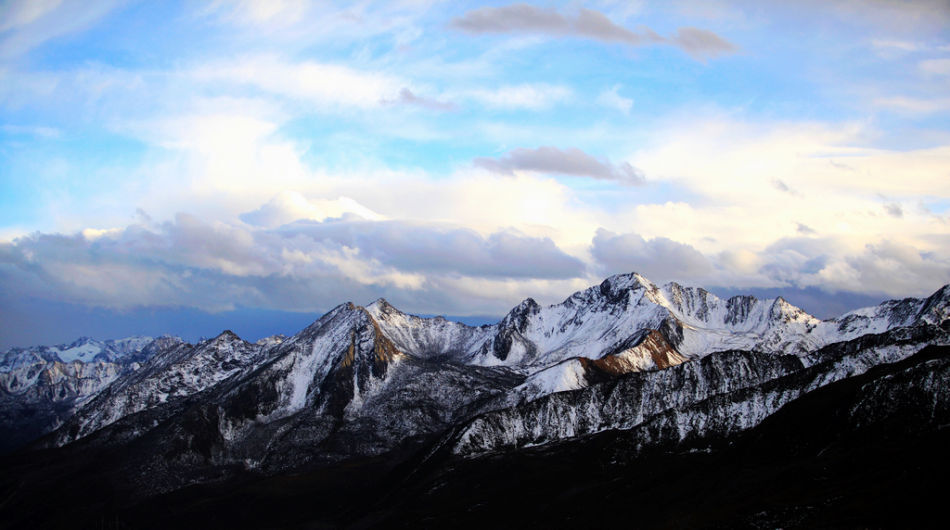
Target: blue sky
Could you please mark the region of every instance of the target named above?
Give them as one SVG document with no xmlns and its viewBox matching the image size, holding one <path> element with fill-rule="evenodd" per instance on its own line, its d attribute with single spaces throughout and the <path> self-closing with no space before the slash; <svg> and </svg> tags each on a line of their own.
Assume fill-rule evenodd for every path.
<svg viewBox="0 0 950 530">
<path fill-rule="evenodd" d="M 926 295 L 950 281 L 950 11 L 945 1 L 649 2 L 475 3 L 411 1 L 349 3 L 281 1 L 152 2 L 35 0 L 0 2 L 0 321 L 0 346 L 69 340 L 80 323 L 104 338 L 129 332 L 215 335 L 225 316 L 246 324 L 246 335 L 294 332 L 275 323 L 303 321 L 347 300 L 365 304 L 382 295 L 403 310 L 424 314 L 501 315 L 526 296 L 551 303 L 612 273 L 639 271 L 655 281 L 705 286 L 726 292 L 783 293 L 820 317 L 887 298 Z"/>
</svg>

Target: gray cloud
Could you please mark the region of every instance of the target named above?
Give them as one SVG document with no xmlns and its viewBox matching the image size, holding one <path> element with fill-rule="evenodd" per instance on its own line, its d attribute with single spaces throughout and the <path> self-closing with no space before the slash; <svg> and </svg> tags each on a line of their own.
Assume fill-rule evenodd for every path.
<svg viewBox="0 0 950 530">
<path fill-rule="evenodd" d="M 692 56 L 699 59 L 714 58 L 736 51 L 736 47 L 732 44 L 710 31 L 702 29 L 689 27 L 678 28 L 677 34 L 671 40 L 681 48 Z"/>
<path fill-rule="evenodd" d="M 518 279 L 569 279 L 585 274 L 583 262 L 563 252 L 549 238 L 537 238 L 506 230 L 484 237 L 471 230 L 448 226 L 391 221 L 374 222 L 352 217 L 323 222 L 300 221 L 274 229 L 239 227 L 205 221 L 181 213 L 175 220 L 157 225 L 138 224 L 109 235 L 89 240 L 81 235 L 37 234 L 0 244 L 0 285 L 3 294 L 17 298 L 51 300 L 105 307 L 180 306 L 216 311 L 242 306 L 302 311 L 323 310 L 345 300 L 371 300 L 381 295 L 420 299 L 431 298 L 442 283 L 457 278 Z"/>
<path fill-rule="evenodd" d="M 816 231 L 810 227 L 802 223 L 797 223 L 797 232 L 801 234 L 807 235 L 816 233 Z"/>
<path fill-rule="evenodd" d="M 632 45 L 657 44 L 663 43 L 677 46 L 700 61 L 735 51 L 736 47 L 711 31 L 688 27 L 679 28 L 676 34 L 669 38 L 664 38 L 649 28 L 643 26 L 639 33 L 617 24 L 599 11 L 581 8 L 576 15 L 562 15 L 552 8 L 544 8 L 523 4 L 515 4 L 506 6 L 478 8 L 453 19 L 450 26 L 471 34 L 510 33 L 532 33 L 559 37 L 570 36 L 586 38 L 602 42 Z"/>
<path fill-rule="evenodd" d="M 654 281 L 684 280 L 702 276 L 713 271 L 710 261 L 694 247 L 662 237 L 647 240 L 635 233 L 618 234 L 602 229 L 598 229 L 592 241 L 591 253 L 595 259 L 609 274 L 634 271 L 639 272 Z"/>
<path fill-rule="evenodd" d="M 470 229 L 417 224 L 404 221 L 384 221 L 376 222 L 353 219 L 329 222 L 299 221 L 283 227 L 276 232 L 283 239 L 292 240 L 305 247 L 304 238 L 314 243 L 358 249 L 362 257 L 373 259 L 406 272 L 446 273 L 480 277 L 548 278 L 570 278 L 583 274 L 584 266 L 580 260 L 564 253 L 548 238 L 533 238 L 514 232 L 497 232 L 485 238 Z"/>
<path fill-rule="evenodd" d="M 571 32 L 571 22 L 552 8 L 543 8 L 522 4 L 515 4 L 496 8 L 489 7 L 478 8 L 452 20 L 451 25 L 466 32 L 477 34 L 484 33 L 533 32 L 556 34 L 567 34 Z"/>
<path fill-rule="evenodd" d="M 788 193 L 794 193 L 788 186 L 785 182 L 779 179 L 774 179 L 772 182 L 774 187 L 779 190 Z"/>
<path fill-rule="evenodd" d="M 631 185 L 642 185 L 644 181 L 643 172 L 626 162 L 616 165 L 606 160 L 598 159 L 577 148 L 561 149 L 549 146 L 543 146 L 536 149 L 516 148 L 499 158 L 477 158 L 472 161 L 474 165 L 491 171 L 509 175 L 518 170 L 587 177 L 606 180 L 612 180 Z"/>
<path fill-rule="evenodd" d="M 922 252 L 908 245 L 886 240 L 874 245 L 867 245 L 861 252 L 853 254 L 842 254 L 841 249 L 846 246 L 843 241 L 836 238 L 783 238 L 768 247 L 760 254 L 768 263 L 762 267 L 762 272 L 778 284 L 800 287 L 819 286 L 824 289 L 866 293 L 881 293 L 888 296 L 928 295 L 941 286 L 950 282 L 950 257 L 945 253 Z"/>
<path fill-rule="evenodd" d="M 884 205 L 884 208 L 888 215 L 898 218 L 903 218 L 903 211 L 901 207 L 898 203 L 891 202 Z"/>
<path fill-rule="evenodd" d="M 451 102 L 446 102 L 435 99 L 418 96 L 409 89 L 404 87 L 400 90 L 399 97 L 394 100 L 387 100 L 382 103 L 391 104 L 415 106 L 430 110 L 446 112 L 457 110 L 457 105 Z"/>
</svg>

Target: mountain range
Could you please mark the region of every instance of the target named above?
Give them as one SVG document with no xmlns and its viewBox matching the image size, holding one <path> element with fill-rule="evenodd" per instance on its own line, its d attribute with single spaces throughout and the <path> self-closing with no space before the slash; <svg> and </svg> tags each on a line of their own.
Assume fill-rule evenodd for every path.
<svg viewBox="0 0 950 530">
<path fill-rule="evenodd" d="M 856 494 L 847 467 L 825 485 L 842 499 L 823 504 L 804 476 L 816 469 L 836 469 L 848 453 L 874 458 L 943 443 L 950 418 L 948 346 L 950 342 L 950 285 L 923 300 L 907 297 L 821 321 L 780 298 L 762 301 L 746 295 L 722 299 L 700 288 L 655 284 L 637 273 L 613 276 L 550 307 L 527 298 L 496 324 L 474 327 L 448 320 L 407 315 L 381 299 L 365 306 L 341 304 L 292 337 L 273 336 L 251 344 L 229 331 L 193 345 L 173 336 L 100 341 L 85 338 L 68 345 L 12 349 L 0 355 L 0 447 L 4 452 L 0 513 L 9 526 L 68 526 L 76 521 L 135 527 L 196 526 L 227 511 L 237 524 L 256 526 L 439 526 L 465 515 L 470 523 L 585 525 L 623 519 L 629 504 L 653 510 L 643 526 L 811 525 L 823 521 L 896 523 L 901 504 L 877 505 L 878 489 L 907 486 L 897 498 L 914 504 L 936 493 L 923 487 L 938 479 L 925 468 L 908 470 L 889 461 L 865 494 Z M 682 495 L 731 470 L 745 482 L 712 495 L 720 504 L 698 499 L 684 512 Z M 763 494 L 782 468 L 808 493 L 776 500 Z M 705 470 L 691 481 L 664 473 L 661 462 L 672 470 Z M 68 500 L 55 514 L 41 508 L 51 495 Z M 295 502 L 304 493 L 321 498 L 311 507 Z M 945 469 L 947 458 L 932 456 L 930 471 Z M 249 508 L 264 501 L 281 513 Z M 866 518 L 847 519 L 852 503 Z M 797 421 L 804 432 L 786 432 Z"/>
</svg>

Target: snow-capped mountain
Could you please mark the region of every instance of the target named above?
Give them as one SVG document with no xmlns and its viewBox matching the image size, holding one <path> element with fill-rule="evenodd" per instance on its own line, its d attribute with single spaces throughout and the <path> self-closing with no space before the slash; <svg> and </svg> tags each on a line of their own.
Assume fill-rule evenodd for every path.
<svg viewBox="0 0 950 530">
<path fill-rule="evenodd" d="M 0 429 L 3 441 L 0 447 L 10 448 L 60 426 L 65 419 L 71 417 L 75 410 L 117 379 L 138 369 L 143 362 L 170 343 L 183 344 L 180 339 L 168 337 L 154 339 L 150 337 L 135 336 L 123 339 L 100 341 L 85 336 L 69 344 L 10 349 L 0 354 Z"/>
<path fill-rule="evenodd" d="M 892 301 L 822 321 L 781 299 L 761 300 L 745 296 L 721 299 L 704 290 L 671 283 L 660 287 L 637 274 L 618 275 L 546 308 L 527 298 L 496 324 L 474 327 L 447 320 L 406 315 L 381 298 L 365 307 L 342 303 L 293 337 L 274 336 L 250 344 L 229 331 L 193 346 L 173 338 L 109 342 L 96 353 L 87 341 L 61 347 L 22 350 L 4 355 L 5 374 L 27 372 L 13 386 L 9 377 L 2 388 L 4 416 L 12 427 L 27 416 L 23 404 L 36 403 L 40 393 L 51 404 L 52 381 L 75 381 L 62 405 L 45 414 L 53 419 L 32 427 L 32 436 L 54 431 L 32 445 L 78 452 L 125 447 L 115 464 L 141 491 L 152 494 L 241 472 L 275 474 L 363 458 L 418 453 L 465 458 L 571 441 L 609 431 L 628 432 L 631 450 L 731 436 L 755 427 L 786 404 L 836 381 L 852 378 L 876 366 L 908 358 L 929 345 L 949 344 L 950 286 L 927 298 Z"/>
</svg>

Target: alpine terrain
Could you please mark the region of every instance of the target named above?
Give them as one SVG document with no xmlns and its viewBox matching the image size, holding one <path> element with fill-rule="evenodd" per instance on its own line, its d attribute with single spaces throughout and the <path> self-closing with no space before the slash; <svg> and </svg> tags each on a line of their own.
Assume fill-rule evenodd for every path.
<svg viewBox="0 0 950 530">
<path fill-rule="evenodd" d="M 192 345 L 172 336 L 101 341 L 84 338 L 68 345 L 12 349 L 0 355 L 0 527 L 130 528 L 223 525 L 256 527 L 522 525 L 587 526 L 617 522 L 633 526 L 936 526 L 946 471 L 950 418 L 950 285 L 923 299 L 894 300 L 822 321 L 781 299 L 762 300 L 742 295 L 723 300 L 703 289 L 671 283 L 660 286 L 635 273 L 615 276 L 548 307 L 527 298 L 496 324 L 472 327 L 439 317 L 423 318 L 403 313 L 382 298 L 364 306 L 342 303 L 296 334 L 247 342 L 229 331 Z"/>
</svg>

